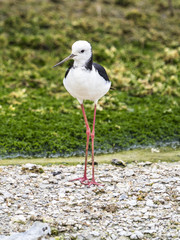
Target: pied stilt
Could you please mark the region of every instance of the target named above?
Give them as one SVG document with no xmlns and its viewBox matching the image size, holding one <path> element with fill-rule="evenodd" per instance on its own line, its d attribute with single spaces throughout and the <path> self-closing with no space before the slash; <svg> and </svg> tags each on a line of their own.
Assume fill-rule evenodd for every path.
<svg viewBox="0 0 180 240">
<path fill-rule="evenodd" d="M 72 51 L 71 55 L 55 65 L 54 67 L 58 66 L 70 59 L 74 60 L 73 66 L 72 66 L 66 71 L 65 76 L 63 83 L 66 89 L 72 96 L 78 100 L 81 106 L 85 122 L 87 138 L 86 146 L 85 165 L 84 172 L 84 176 L 70 181 L 80 180 L 80 182 L 89 186 L 92 185 L 101 185 L 95 181 L 94 170 L 94 145 L 95 129 L 96 107 L 98 100 L 106 94 L 110 90 L 111 83 L 104 68 L 100 65 L 93 62 L 93 58 L 92 49 L 90 43 L 86 41 L 80 40 L 75 42 L 72 46 Z M 94 110 L 93 127 L 91 132 L 87 118 L 85 112 L 83 102 L 85 100 L 92 100 L 95 104 Z M 92 142 L 92 177 L 91 181 L 88 180 L 87 175 L 87 166 L 88 150 L 90 135 Z"/>
</svg>

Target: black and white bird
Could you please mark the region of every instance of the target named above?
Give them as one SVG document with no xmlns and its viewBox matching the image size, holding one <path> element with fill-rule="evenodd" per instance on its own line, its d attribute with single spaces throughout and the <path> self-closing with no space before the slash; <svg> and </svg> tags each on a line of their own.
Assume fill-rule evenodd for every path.
<svg viewBox="0 0 180 240">
<path fill-rule="evenodd" d="M 84 172 L 84 176 L 70 181 L 80 180 L 80 182 L 89 186 L 92 185 L 101 185 L 95 181 L 94 170 L 94 144 L 95 130 L 96 108 L 99 99 L 105 95 L 110 89 L 111 83 L 104 68 L 100 65 L 93 62 L 92 48 L 89 42 L 81 40 L 75 42 L 72 46 L 72 50 L 71 55 L 55 65 L 54 67 L 60 65 L 66 61 L 70 59 L 74 60 L 73 66 L 72 66 L 66 71 L 64 80 L 63 81 L 64 86 L 71 95 L 78 100 L 81 106 L 85 122 L 87 138 L 86 146 L 85 165 Z M 95 105 L 94 110 L 93 127 L 91 132 L 87 118 L 85 112 L 83 102 L 85 100 L 89 100 L 93 101 Z M 92 177 L 91 182 L 87 177 L 87 167 L 88 149 L 90 136 L 92 141 Z"/>
</svg>

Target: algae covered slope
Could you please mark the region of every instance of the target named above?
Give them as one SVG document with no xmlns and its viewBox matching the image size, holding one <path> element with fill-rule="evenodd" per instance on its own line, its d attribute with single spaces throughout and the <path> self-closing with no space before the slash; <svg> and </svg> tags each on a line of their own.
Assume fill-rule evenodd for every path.
<svg viewBox="0 0 180 240">
<path fill-rule="evenodd" d="M 96 137 L 95 142 L 96 153 L 112 152 L 131 148 L 176 142 L 178 144 L 180 137 L 180 112 L 179 108 L 180 102 L 180 49 L 179 45 L 180 39 L 180 22 L 179 18 L 180 10 L 180 4 L 178 0 L 173 1 L 174 16 L 172 16 L 167 1 L 142 0 L 80 1 L 48 0 L 44 1 L 27 0 L 23 1 L 19 0 L 1 0 L 0 5 L 0 124 L 0 157 L 15 156 L 44 156 L 48 157 L 55 156 L 79 155 L 83 154 L 85 145 L 85 131 L 83 119 L 78 102 L 65 91 L 62 82 L 66 69 L 69 65 L 65 64 L 55 70 L 51 67 L 70 53 L 72 43 L 80 38 L 91 42 L 94 52 L 94 61 L 104 65 L 115 89 L 111 91 L 103 98 L 99 102 L 97 114 Z M 86 102 L 85 106 L 89 122 L 92 122 L 93 109 L 91 102 Z"/>
</svg>

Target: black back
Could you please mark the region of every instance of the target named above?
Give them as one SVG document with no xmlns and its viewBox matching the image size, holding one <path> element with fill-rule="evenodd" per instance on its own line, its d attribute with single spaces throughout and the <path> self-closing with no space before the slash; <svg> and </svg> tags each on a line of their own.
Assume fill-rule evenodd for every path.
<svg viewBox="0 0 180 240">
<path fill-rule="evenodd" d="M 101 75 L 106 81 L 110 81 L 106 72 L 104 68 L 105 67 L 103 67 L 100 65 L 96 63 L 93 63 L 93 65 L 98 72 L 100 76 Z"/>
</svg>

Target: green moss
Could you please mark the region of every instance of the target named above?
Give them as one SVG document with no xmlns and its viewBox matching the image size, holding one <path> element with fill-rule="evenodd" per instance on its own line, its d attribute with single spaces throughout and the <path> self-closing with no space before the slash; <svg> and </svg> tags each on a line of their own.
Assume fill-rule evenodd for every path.
<svg viewBox="0 0 180 240">
<path fill-rule="evenodd" d="M 179 124 L 180 68 L 180 57 L 179 38 L 180 33 L 178 17 L 180 9 L 179 1 L 174 1 L 175 15 L 170 17 L 166 4 L 162 1 L 155 4 L 153 0 L 149 1 L 132 0 L 122 1 L 102 1 L 100 13 L 94 1 L 37 1 L 23 1 L 18 0 L 16 4 L 11 0 L 7 1 L 3 0 L 0 4 L 0 112 L 0 157 L 22 156 L 43 157 L 80 155 L 84 153 L 86 135 L 83 119 L 78 103 L 66 93 L 62 83 L 65 71 L 68 65 L 64 64 L 61 68 L 52 69 L 53 64 L 69 55 L 71 44 L 78 39 L 85 39 L 91 42 L 94 50 L 94 60 L 105 66 L 112 83 L 116 90 L 111 92 L 99 101 L 100 109 L 97 113 L 96 135 L 95 144 L 96 153 L 105 153 L 138 147 L 171 143 L 175 141 L 179 143 L 180 133 Z M 93 115 L 92 105 L 88 101 L 85 105 L 89 122 L 92 123 Z"/>
<path fill-rule="evenodd" d="M 51 236 L 58 236 L 59 232 L 57 228 L 51 228 Z M 58 239 L 58 238 L 57 237 L 57 239 Z"/>
</svg>

